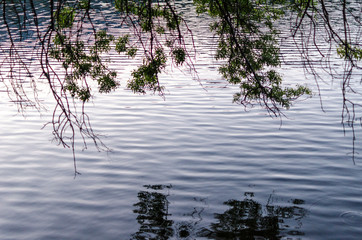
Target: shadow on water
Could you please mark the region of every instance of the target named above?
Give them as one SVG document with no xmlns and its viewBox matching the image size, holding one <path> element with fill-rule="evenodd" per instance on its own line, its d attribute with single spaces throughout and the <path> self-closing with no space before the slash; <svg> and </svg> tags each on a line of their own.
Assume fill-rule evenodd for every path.
<svg viewBox="0 0 362 240">
<path fill-rule="evenodd" d="M 189 216 L 193 218 L 188 223 L 172 221 L 172 215 L 169 211 L 170 204 L 168 197 L 172 187 L 171 185 L 145 185 L 146 190 L 138 192 L 138 196 L 139 202 L 135 204 L 134 213 L 138 214 L 137 219 L 140 226 L 138 231 L 132 235 L 131 239 L 183 239 L 188 240 L 201 238 L 208 239 L 280 239 L 284 237 L 299 236 L 303 236 L 305 232 L 301 231 L 302 219 L 306 216 L 307 211 L 303 206 L 305 200 L 297 199 L 292 199 L 281 206 L 273 204 L 273 194 L 270 195 L 266 204 L 264 205 L 254 200 L 254 192 L 244 192 L 244 199 L 239 200 L 231 199 L 224 202 L 227 209 L 224 213 L 214 213 L 214 221 L 207 227 L 201 227 L 199 226 L 202 219 L 201 215 L 204 209 L 193 208 L 196 211 Z M 199 221 L 195 221 L 194 215 L 199 215 Z"/>
</svg>

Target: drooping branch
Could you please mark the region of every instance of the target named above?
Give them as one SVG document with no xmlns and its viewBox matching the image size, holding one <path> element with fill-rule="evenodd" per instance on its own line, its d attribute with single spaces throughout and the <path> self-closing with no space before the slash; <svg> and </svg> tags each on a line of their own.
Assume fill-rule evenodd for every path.
<svg viewBox="0 0 362 240">
<path fill-rule="evenodd" d="M 310 90 L 303 86 L 298 86 L 295 88 L 284 88 L 282 85 L 282 78 L 274 69 L 280 66 L 279 53 L 279 47 L 277 41 L 277 33 L 273 21 L 277 20 L 284 13 L 278 9 L 278 6 L 271 6 L 262 0 L 256 3 L 248 1 L 218 0 L 216 1 L 195 1 L 201 12 L 208 11 L 211 16 L 214 16 L 215 22 L 212 26 L 212 30 L 219 36 L 218 51 L 217 49 L 216 59 L 226 59 L 228 63 L 221 67 L 219 71 L 228 82 L 240 85 L 241 92 L 234 95 L 234 101 L 245 106 L 252 106 L 256 103 L 267 109 L 274 116 L 282 116 L 281 107 L 289 108 L 294 100 L 304 94 L 309 94 Z"/>
<path fill-rule="evenodd" d="M 187 23 L 177 11 L 176 6 L 168 0 L 155 2 L 148 0 L 143 0 L 136 3 L 125 0 L 117 0 L 115 3 L 116 9 L 120 12 L 122 21 L 122 26 L 133 29 L 133 37 L 137 40 L 132 42 L 132 38 L 128 35 L 118 38 L 116 45 L 116 49 L 119 53 L 124 52 L 129 56 L 133 57 L 135 54 L 134 48 L 143 50 L 144 59 L 142 65 L 132 72 L 132 77 L 128 83 L 128 87 L 135 93 L 146 93 L 147 91 L 156 92 L 163 95 L 163 87 L 159 80 L 158 75 L 163 72 L 170 57 L 173 64 L 177 67 L 186 64 L 192 72 L 194 69 L 190 54 L 191 49 L 186 46 L 185 38 L 189 36 L 193 46 L 193 39 L 191 31 L 188 27 Z"/>
<path fill-rule="evenodd" d="M 41 10 L 37 9 L 33 0 L 23 5 L 24 14 L 30 14 L 30 19 L 25 23 L 31 25 L 29 29 L 34 29 L 36 40 L 34 50 L 37 54 L 36 58 L 40 71 L 40 75 L 36 81 L 44 80 L 50 91 L 55 102 L 51 120 L 46 126 L 50 125 L 55 139 L 57 143 L 72 150 L 73 156 L 75 173 L 78 173 L 76 164 L 75 147 L 79 139 L 83 143 L 83 147 L 87 148 L 89 138 L 99 150 L 109 150 L 102 142 L 92 129 L 89 117 L 85 111 L 85 105 L 95 93 L 92 89 L 96 85 L 100 93 L 107 93 L 117 88 L 120 84 L 116 79 L 117 73 L 108 67 L 103 55 L 114 46 L 116 51 L 120 53 L 124 52 L 130 57 L 134 57 L 140 48 L 144 59 L 143 64 L 132 73 L 132 78 L 128 85 L 133 91 L 142 93 L 151 90 L 162 93 L 162 87 L 159 81 L 158 76 L 166 66 L 166 62 L 169 57 L 176 66 L 180 66 L 184 63 L 192 67 L 192 61 L 184 40 L 185 34 L 192 37 L 191 32 L 188 28 L 186 22 L 177 12 L 175 5 L 168 1 L 157 2 L 146 0 L 136 4 L 130 1 L 116 1 L 115 6 L 121 16 L 120 21 L 121 26 L 133 29 L 133 35 L 115 36 L 109 34 L 102 23 L 95 24 L 94 18 L 103 11 L 92 7 L 93 1 L 88 0 L 70 1 L 62 0 L 56 1 L 50 0 L 48 8 Z M 8 32 L 9 46 L 8 54 L 9 67 L 11 90 L 21 104 L 32 103 L 23 89 L 22 80 L 14 76 L 15 64 L 20 65 L 30 75 L 31 73 L 18 50 L 22 48 L 15 38 L 7 20 L 9 12 L 7 2 L 2 0 L 2 18 Z M 44 16 L 44 12 L 39 14 L 39 11 L 47 11 Z M 36 61 L 32 61 L 33 67 Z M 169 55 L 165 52 L 169 50 Z M 34 93 L 38 92 L 34 88 Z"/>
<path fill-rule="evenodd" d="M 9 48 L 2 50 L 8 54 L 1 64 L 1 71 L 8 71 L 8 80 L 1 75 L 2 81 L 6 82 L 9 90 L 21 105 L 31 102 L 24 87 L 19 71 L 32 74 L 20 50 L 23 30 L 31 29 L 35 34 L 36 43 L 33 48 L 41 74 L 39 78 L 32 77 L 30 82 L 36 99 L 35 82 L 45 81 L 55 101 L 55 105 L 50 123 L 55 138 L 61 146 L 72 149 L 75 164 L 75 147 L 78 138 L 86 149 L 89 138 L 98 149 L 107 149 L 93 131 L 89 117 L 85 111 L 85 105 L 97 92 L 107 93 L 118 88 L 117 72 L 108 67 L 104 54 L 110 51 L 115 51 L 131 58 L 141 55 L 142 62 L 131 74 L 127 87 L 134 92 L 143 94 L 147 92 L 163 94 L 164 89 L 159 78 L 168 65 L 179 67 L 184 66 L 195 73 L 191 51 L 195 50 L 192 33 L 186 21 L 180 13 L 178 4 L 174 0 L 142 1 L 114 0 L 114 13 L 117 17 L 120 27 L 128 30 L 128 34 L 111 35 L 106 20 L 102 23 L 96 22 L 96 17 L 103 14 L 102 8 L 96 8 L 95 1 L 85 0 L 50 0 L 44 14 L 37 9 L 33 0 L 25 2 L 19 1 L 11 6 L 16 8 L 14 19 L 10 21 L 9 3 L 4 0 L 2 4 L 2 18 L 7 31 Z M 360 14 L 349 7 L 350 3 L 344 0 L 336 8 L 341 14 L 344 24 L 335 24 L 331 19 L 332 5 L 322 0 L 313 0 L 293 1 L 293 5 L 288 5 L 291 1 L 280 0 L 271 2 L 267 0 L 252 1 L 226 0 L 193 0 L 199 13 L 208 13 L 214 20 L 211 29 L 218 37 L 217 59 L 226 60 L 219 70 L 223 77 L 230 83 L 240 86 L 240 92 L 234 95 L 234 101 L 248 107 L 257 104 L 265 108 L 273 116 L 283 116 L 282 109 L 290 107 L 296 99 L 304 94 L 310 94 L 310 90 L 303 86 L 288 88 L 283 86 L 282 77 L 276 70 L 280 66 L 279 31 L 277 22 L 288 11 L 292 11 L 293 23 L 291 37 L 303 40 L 294 46 L 300 50 L 305 62 L 305 68 L 318 79 L 318 73 L 310 46 L 325 60 L 324 70 L 335 73 L 329 60 L 333 55 L 337 55 L 345 61 L 343 84 L 343 121 L 353 122 L 358 119 L 353 112 L 361 105 L 348 97 L 351 93 L 358 94 L 351 81 L 352 70 L 359 69 L 362 56 L 360 36 L 361 30 Z M 20 35 L 15 34 L 13 25 L 18 26 Z M 326 48 L 320 46 L 326 43 L 330 45 Z"/>
<path fill-rule="evenodd" d="M 342 106 L 341 119 L 343 127 L 348 126 L 351 128 L 353 137 L 353 147 L 352 156 L 353 162 L 355 154 L 354 143 L 356 139 L 355 134 L 355 123 L 360 121 L 361 117 L 356 111 L 361 110 L 362 105 L 359 100 L 361 93 L 358 89 L 360 84 L 355 77 L 361 73 L 362 68 L 360 64 L 362 59 L 361 28 L 360 15 L 361 3 L 354 1 L 347 2 L 346 0 L 334 1 L 328 3 L 323 0 L 319 0 L 312 3 L 308 6 L 301 7 L 300 9 L 305 12 L 306 18 L 295 16 L 299 24 L 295 29 L 293 36 L 294 38 L 297 32 L 300 34 L 297 43 L 302 42 L 300 49 L 307 68 L 305 69 L 315 77 L 317 83 L 324 80 L 318 73 L 319 67 L 333 79 L 337 79 L 341 81 L 342 98 Z M 327 63 L 327 67 L 320 65 L 316 66 L 315 61 L 315 54 L 313 54 L 316 48 L 323 61 Z M 322 51 L 318 46 L 317 41 L 324 45 L 324 48 L 328 51 Z M 312 34 L 306 35 L 302 32 L 309 28 Z M 313 38 L 313 49 L 308 43 L 310 38 Z M 337 62 L 342 63 L 337 65 L 344 66 L 340 70 L 335 67 Z M 333 20 L 333 24 L 331 19 L 339 19 L 340 21 Z M 351 82 L 353 76 L 354 82 Z"/>
</svg>

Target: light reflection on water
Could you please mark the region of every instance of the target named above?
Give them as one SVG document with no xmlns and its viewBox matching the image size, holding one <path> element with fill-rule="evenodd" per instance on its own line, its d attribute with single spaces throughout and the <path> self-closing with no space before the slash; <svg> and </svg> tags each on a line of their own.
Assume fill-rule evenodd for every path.
<svg viewBox="0 0 362 240">
<path fill-rule="evenodd" d="M 92 148 L 77 152 L 79 170 L 83 174 L 74 179 L 71 152 L 51 143 L 50 128 L 40 129 L 51 114 L 44 112 L 42 117 L 35 111 L 28 111 L 25 119 L 8 100 L 6 94 L 1 94 L 0 147 L 0 239 L 135 239 L 149 233 L 149 239 L 156 234 L 144 229 L 160 231 L 165 226 L 163 235 L 173 239 L 246 239 L 250 231 L 256 231 L 254 235 L 274 239 L 278 236 L 287 239 L 359 239 L 361 235 L 361 161 L 357 159 L 357 165 L 353 165 L 349 154 L 351 150 L 351 134 L 347 131 L 345 136 L 340 122 L 341 102 L 338 86 L 323 85 L 321 89 L 326 113 L 321 110 L 318 97 L 299 102 L 286 113 L 288 117 L 281 122 L 266 115 L 264 110 L 256 109 L 246 112 L 240 107 L 231 103 L 232 95 L 236 89 L 226 84 L 217 74 L 217 67 L 206 52 L 196 64 L 201 80 L 201 84 L 186 74 L 175 71 L 161 78 L 168 90 L 165 101 L 157 96 L 136 96 L 122 89 L 109 95 L 99 95 L 87 106 L 95 131 L 104 135 L 103 140 L 114 151 L 107 155 Z M 290 66 L 282 66 L 286 82 L 293 84 L 307 81 L 314 88 L 312 79 L 305 79 L 304 73 Z M 124 87 L 129 74 L 120 75 Z M 256 213 L 249 218 L 244 216 L 246 211 Z M 206 39 L 198 39 L 201 43 L 199 49 L 206 43 Z M 221 232 L 223 228 L 241 229 Z M 147 221 L 140 221 L 140 216 L 147 217 Z M 141 228 L 151 222 L 150 228 Z M 157 184 L 163 188 L 154 189 Z M 224 218 L 235 222 L 222 221 Z"/>
</svg>

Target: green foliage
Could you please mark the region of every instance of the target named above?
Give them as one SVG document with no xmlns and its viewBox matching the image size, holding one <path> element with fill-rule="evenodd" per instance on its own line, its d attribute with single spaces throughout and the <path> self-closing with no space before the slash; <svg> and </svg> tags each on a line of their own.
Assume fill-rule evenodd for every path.
<svg viewBox="0 0 362 240">
<path fill-rule="evenodd" d="M 94 45 L 92 49 L 92 53 L 98 53 L 107 52 L 111 49 L 110 47 L 110 43 L 114 40 L 114 36 L 112 35 L 106 34 L 108 33 L 104 30 L 102 30 L 95 33 L 95 41 Z"/>
<path fill-rule="evenodd" d="M 73 25 L 75 17 L 75 9 L 71 7 L 67 6 L 66 6 L 62 8 L 61 9 L 59 12 L 55 12 L 56 20 L 57 27 L 60 29 L 69 28 Z"/>
<path fill-rule="evenodd" d="M 127 44 L 129 44 L 129 36 L 128 34 L 126 35 L 122 36 L 124 37 L 119 37 L 116 42 L 115 50 L 119 53 L 121 52 L 125 52 L 127 49 Z"/>
<path fill-rule="evenodd" d="M 94 44 L 89 47 L 85 47 L 84 41 L 77 40 L 73 40 L 68 35 L 58 32 L 53 39 L 53 45 L 48 54 L 53 58 L 61 62 L 63 67 L 66 71 L 66 83 L 64 87 L 65 91 L 68 91 L 72 97 L 77 98 L 84 102 L 89 100 L 92 95 L 87 82 L 88 77 L 94 80 L 98 83 L 100 93 L 107 93 L 117 88 L 119 84 L 116 80 L 116 73 L 107 69 L 102 60 L 99 54 L 103 52 L 108 52 L 110 49 L 110 43 L 114 40 L 113 36 L 106 33 L 107 32 L 102 30 L 95 33 L 94 38 Z"/>
<path fill-rule="evenodd" d="M 309 94 L 310 92 L 306 87 L 288 88 L 283 88 L 281 76 L 271 69 L 280 66 L 278 39 L 278 32 L 274 27 L 274 21 L 278 20 L 284 13 L 281 9 L 268 1 L 228 0 L 194 0 L 199 13 L 206 12 L 216 19 L 210 27 L 219 37 L 218 48 L 216 54 L 216 59 L 224 59 L 228 62 L 220 67 L 219 71 L 230 83 L 240 85 L 241 92 L 234 95 L 234 101 L 245 105 L 251 104 L 255 101 L 271 110 L 280 106 L 288 108 L 294 99 L 304 94 Z"/>
<path fill-rule="evenodd" d="M 36 46 L 41 73 L 48 81 L 56 102 L 56 106 L 53 117 L 53 129 L 56 137 L 63 146 L 74 147 L 74 127 L 78 127 L 81 137 L 89 137 L 97 144 L 98 137 L 92 132 L 85 115 L 74 113 L 76 106 L 68 100 L 69 95 L 85 103 L 93 96 L 93 82 L 101 93 L 107 93 L 119 87 L 116 72 L 108 69 L 106 54 L 115 44 L 115 51 L 133 58 L 139 53 L 144 62 L 133 72 L 127 85 L 134 93 L 145 93 L 149 91 L 163 93 L 163 88 L 159 81 L 159 75 L 164 72 L 168 61 L 176 67 L 187 66 L 192 73 L 197 73 L 191 58 L 190 49 L 194 50 L 193 36 L 187 22 L 177 10 L 184 7 L 185 2 L 172 0 L 140 0 L 134 1 L 118 0 L 96 4 L 89 0 L 74 0 L 51 1 L 48 8 L 35 8 L 33 1 L 22 4 L 18 0 L 14 2 L 3 0 L 3 20 L 9 39 L 9 48 L 3 51 L 10 54 L 4 63 L 10 63 L 10 82 L 17 99 L 21 99 L 20 104 L 28 99 L 22 85 L 22 70 L 31 75 L 28 61 L 23 61 L 23 53 L 17 44 L 23 44 L 29 29 L 29 36 L 38 41 Z M 319 40 L 324 40 L 330 47 L 341 44 L 337 49 L 337 54 L 345 60 L 345 73 L 343 77 L 343 117 L 353 124 L 356 117 L 351 115 L 358 104 L 345 97 L 347 93 L 359 93 L 349 82 L 353 68 L 361 69 L 357 61 L 362 60 L 362 50 L 359 42 L 360 26 L 359 9 L 354 7 L 354 3 L 347 1 L 334 5 L 326 1 L 314 0 L 193 0 L 197 12 L 212 17 L 214 21 L 210 26 L 211 31 L 219 38 L 215 57 L 224 63 L 218 70 L 228 82 L 240 86 L 240 91 L 234 95 L 234 101 L 244 105 L 260 104 L 275 115 L 282 114 L 279 107 L 289 108 L 295 99 L 304 94 L 310 95 L 311 91 L 306 86 L 283 87 L 282 77 L 276 71 L 280 64 L 279 53 L 279 32 L 275 27 L 279 19 L 287 12 L 292 13 L 293 39 L 300 31 L 301 44 L 298 48 L 309 63 L 303 66 L 312 73 L 316 73 L 313 62 L 315 55 L 308 53 L 310 46 L 314 47 L 324 60 L 329 61 L 331 56 L 328 48 L 321 47 Z M 119 12 L 119 25 L 130 34 L 116 38 L 106 31 L 110 25 L 104 13 L 116 16 L 109 9 L 111 2 Z M 72 129 L 69 146 L 63 139 L 67 130 Z M 336 23 L 331 15 L 341 12 L 341 23 Z M 59 64 L 64 70 L 60 74 L 56 71 Z M 59 119 L 54 115 L 60 111 Z M 332 76 L 333 69 L 327 69 Z M 317 37 L 322 30 L 324 35 Z M 305 26 L 309 34 L 304 33 Z M 58 62 L 54 68 L 54 60 Z"/>
<path fill-rule="evenodd" d="M 137 48 L 133 47 L 129 47 L 128 49 L 127 47 L 126 53 L 128 56 L 134 58 L 135 57 L 138 50 Z"/>
<path fill-rule="evenodd" d="M 172 55 L 177 66 L 180 65 L 181 65 L 185 62 L 186 54 L 185 50 L 182 48 L 179 47 L 172 50 Z"/>
<path fill-rule="evenodd" d="M 126 35 L 119 37 L 115 42 L 116 44 L 115 48 L 116 52 L 121 53 L 121 52 L 125 52 L 128 56 L 133 58 L 135 57 L 138 50 L 137 48 L 131 46 L 130 44 L 129 37 L 131 37 L 127 34 Z"/>
<path fill-rule="evenodd" d="M 164 50 L 160 48 L 157 48 L 155 54 L 154 58 L 149 57 L 144 59 L 144 63 L 132 72 L 132 79 L 128 83 L 127 87 L 131 89 L 134 93 L 146 93 L 146 91 L 150 90 L 154 92 L 162 92 L 163 87 L 159 85 L 158 78 L 158 74 L 165 68 L 167 59 L 165 55 Z"/>
<path fill-rule="evenodd" d="M 87 0 L 80 0 L 78 4 L 80 10 L 81 9 L 85 10 L 89 9 L 90 5 L 89 7 L 89 1 Z"/>
<path fill-rule="evenodd" d="M 342 58 L 346 59 L 351 58 L 357 60 L 362 60 L 362 48 L 361 48 L 357 46 L 350 46 L 349 44 L 345 45 L 346 44 L 341 44 L 337 49 L 337 54 Z"/>
<path fill-rule="evenodd" d="M 62 33 L 63 29 L 72 27 L 76 12 L 89 9 L 88 1 L 83 0 L 78 3 L 78 9 L 64 6 L 57 15 L 58 31 L 53 40 L 54 45 L 51 49 L 50 55 L 62 63 L 67 72 L 67 90 L 73 96 L 85 101 L 89 99 L 91 95 L 87 84 L 83 81 L 89 77 L 95 80 L 98 84 L 100 92 L 108 92 L 117 88 L 116 73 L 108 70 L 101 59 L 100 54 L 111 50 L 111 43 L 115 43 L 115 52 L 123 53 L 130 57 L 135 57 L 138 51 L 137 43 L 141 42 L 144 52 L 143 64 L 133 71 L 127 87 L 136 93 L 144 93 L 150 91 L 162 93 L 163 89 L 159 82 L 158 76 L 165 69 L 168 57 L 173 61 L 176 66 L 181 66 L 187 59 L 188 54 L 185 45 L 181 45 L 183 37 L 180 30 L 181 18 L 169 1 L 154 2 L 150 0 L 131 1 L 125 0 L 115 0 L 115 7 L 123 16 L 136 19 L 139 27 L 137 37 L 132 37 L 128 34 L 115 38 L 104 30 L 97 31 L 94 35 L 94 41 L 89 48 L 80 40 L 74 40 Z M 274 23 L 285 13 L 279 4 L 288 4 L 301 8 L 315 5 L 315 0 L 296 0 L 291 2 L 284 0 L 259 0 L 255 1 L 243 0 L 193 0 L 198 13 L 206 13 L 214 18 L 214 23 L 210 25 L 210 29 L 219 36 L 218 46 L 215 58 L 228 61 L 218 69 L 223 77 L 231 83 L 240 85 L 240 92 L 234 95 L 234 101 L 243 104 L 252 104 L 256 102 L 270 109 L 279 106 L 289 108 L 293 100 L 302 95 L 311 93 L 309 89 L 303 86 L 298 86 L 294 88 L 286 88 L 282 86 L 282 77 L 273 69 L 280 66 L 278 39 L 278 32 L 274 27 Z M 355 58 L 360 57 L 358 49 L 353 51 Z M 143 41 L 144 35 L 148 36 L 147 47 Z M 157 36 L 164 36 L 164 42 L 159 41 Z M 343 49 L 339 49 L 339 54 L 343 57 Z M 169 56 L 165 54 L 165 48 L 169 50 Z"/>
<path fill-rule="evenodd" d="M 101 75 L 97 80 L 99 85 L 99 91 L 102 93 L 108 93 L 112 90 L 116 89 L 118 85 L 118 84 L 115 80 L 116 76 L 117 76 L 116 72 L 109 72 L 109 73 Z"/>
<path fill-rule="evenodd" d="M 133 91 L 139 93 L 145 93 L 149 90 L 154 92 L 157 91 L 162 94 L 163 87 L 160 86 L 158 75 L 162 72 L 166 65 L 168 59 L 172 59 L 175 66 L 181 66 L 186 61 L 187 53 L 180 26 L 183 22 L 181 15 L 177 13 L 175 6 L 173 1 L 161 1 L 141 0 L 136 2 L 125 0 L 115 0 L 115 7 L 122 15 L 136 20 L 138 24 L 137 32 L 134 37 L 138 37 L 138 41 L 141 42 L 141 47 L 144 51 L 144 57 L 143 64 L 136 70 L 132 72 L 132 78 L 128 83 L 128 87 Z M 116 45 L 115 49 L 118 53 L 125 52 L 128 56 L 133 57 L 136 55 L 138 49 L 135 45 L 130 43 L 130 35 L 120 36 L 116 41 Z M 168 56 L 164 53 L 169 52 Z M 147 41 L 144 40 L 147 35 Z M 164 49 L 170 50 L 165 51 Z"/>
</svg>

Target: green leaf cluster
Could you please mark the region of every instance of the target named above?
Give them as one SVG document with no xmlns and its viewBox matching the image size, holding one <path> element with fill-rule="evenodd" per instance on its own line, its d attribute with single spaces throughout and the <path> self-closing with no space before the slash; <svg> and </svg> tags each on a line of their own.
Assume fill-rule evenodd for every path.
<svg viewBox="0 0 362 240">
<path fill-rule="evenodd" d="M 129 37 L 131 37 L 127 34 L 123 36 L 122 36 L 117 39 L 115 43 L 116 43 L 115 49 L 118 53 L 125 52 L 128 56 L 133 58 L 135 57 L 138 50 L 137 48 L 131 46 L 130 43 Z"/>
<path fill-rule="evenodd" d="M 178 47 L 172 50 L 172 55 L 176 65 L 178 66 L 183 64 L 185 62 L 186 58 L 186 53 L 185 49 L 181 48 L 182 47 Z"/>
<path fill-rule="evenodd" d="M 280 66 L 278 38 L 278 32 L 274 27 L 274 22 L 278 20 L 284 13 L 279 6 L 271 3 L 265 0 L 252 1 L 246 0 L 194 0 L 199 13 L 207 12 L 211 16 L 215 18 L 214 23 L 210 25 L 211 30 L 219 36 L 218 46 L 215 58 L 227 60 L 225 64 L 218 69 L 223 77 L 233 84 L 238 84 L 241 90 L 240 92 L 234 95 L 234 101 L 244 104 L 249 104 L 256 101 L 268 108 L 280 106 L 288 108 L 294 99 L 304 94 L 311 94 L 307 88 L 299 86 L 295 88 L 282 88 L 282 77 L 273 69 Z"/>
<path fill-rule="evenodd" d="M 108 92 L 117 88 L 116 73 L 108 69 L 100 55 L 111 50 L 111 44 L 115 43 L 115 51 L 133 58 L 138 52 L 137 44 L 142 46 L 144 53 L 143 64 L 133 71 L 127 87 L 137 93 L 146 93 L 146 91 L 162 92 L 163 88 L 159 82 L 158 76 L 164 70 L 169 58 L 177 66 L 181 66 L 187 60 L 188 52 L 182 43 L 183 38 L 180 26 L 183 22 L 181 15 L 177 13 L 175 8 L 169 0 L 155 2 L 150 0 L 129 1 L 125 0 L 115 0 L 115 7 L 126 19 L 130 19 L 140 27 L 132 38 L 128 34 L 115 38 L 104 30 L 96 31 L 94 35 L 94 40 L 88 48 L 80 39 L 71 39 L 70 35 L 65 34 L 66 30 L 72 28 L 75 17 L 80 11 L 89 10 L 88 1 L 83 0 L 73 7 L 65 6 L 56 13 L 57 19 L 57 33 L 54 37 L 50 55 L 57 60 L 62 62 L 63 66 L 67 71 L 67 84 L 65 88 L 74 97 L 87 101 L 91 95 L 86 79 L 90 78 L 96 80 L 100 92 Z M 278 38 L 278 32 L 274 27 L 275 22 L 285 13 L 282 7 L 287 3 L 300 9 L 316 4 L 314 0 L 295 0 L 291 1 L 281 0 L 193 0 L 198 13 L 206 13 L 214 18 L 214 22 L 210 25 L 210 29 L 219 37 L 215 58 L 227 61 L 218 69 L 223 77 L 233 84 L 239 85 L 241 91 L 234 95 L 234 101 L 244 104 L 256 102 L 269 108 L 270 103 L 273 107 L 281 106 L 289 109 L 293 100 L 304 94 L 311 94 L 310 90 L 302 85 L 294 88 L 285 88 L 282 84 L 282 78 L 274 69 L 280 66 Z M 361 59 L 361 50 L 357 48 L 351 48 L 351 53 L 345 53 L 343 48 L 338 48 L 338 54 L 344 57 L 349 54 L 353 54 L 356 59 Z M 169 49 L 167 57 L 164 49 Z M 142 40 L 147 36 L 147 41 Z M 158 40 L 163 37 L 163 41 Z"/>
<path fill-rule="evenodd" d="M 159 87 L 158 76 L 165 67 L 167 59 L 172 59 L 174 64 L 178 67 L 183 65 L 186 60 L 187 54 L 183 40 L 183 35 L 180 26 L 183 22 L 181 15 L 177 12 L 173 1 L 167 0 L 163 1 L 141 0 L 136 2 L 125 0 L 115 0 L 115 8 L 124 16 L 128 17 L 137 21 L 139 28 L 136 35 L 144 51 L 144 62 L 139 68 L 132 73 L 132 78 L 127 85 L 135 92 L 144 93 L 148 90 L 162 92 L 163 87 Z M 131 44 L 129 35 L 119 37 L 116 41 L 116 47 L 115 49 L 118 53 L 125 52 L 127 56 L 134 57 L 138 49 Z M 142 39 L 147 35 L 147 45 Z M 169 49 L 167 58 L 164 49 L 165 49 Z"/>
<path fill-rule="evenodd" d="M 71 96 L 79 99 L 84 102 L 89 100 L 92 94 L 87 82 L 88 78 L 95 80 L 98 84 L 100 93 L 106 93 L 116 89 L 119 84 L 116 80 L 116 74 L 114 71 L 110 71 L 104 63 L 100 55 L 101 53 L 110 51 L 110 44 L 114 39 L 113 35 L 109 35 L 104 31 L 102 30 L 95 33 L 94 44 L 89 47 L 86 47 L 83 41 L 77 40 L 73 40 L 67 35 L 59 31 L 53 39 L 53 45 L 50 50 L 49 55 L 53 58 L 61 62 L 63 67 L 66 71 L 66 79 L 64 89 L 69 92 Z"/>
<path fill-rule="evenodd" d="M 56 11 L 55 14 L 56 24 L 59 29 L 70 28 L 72 27 L 75 19 L 75 8 L 69 6 L 65 6 L 61 8 L 60 11 Z"/>
<path fill-rule="evenodd" d="M 145 91 L 162 92 L 163 87 L 159 85 L 158 74 L 162 72 L 166 65 L 167 59 L 164 52 L 163 48 L 157 48 L 155 54 L 154 58 L 149 57 L 144 59 L 144 63 L 132 72 L 132 79 L 128 83 L 127 87 L 136 93 L 147 93 Z"/>
<path fill-rule="evenodd" d="M 114 41 L 114 36 L 109 34 L 104 30 L 99 30 L 101 31 L 97 31 L 95 35 L 95 41 L 94 45 L 91 50 L 93 54 L 107 52 L 111 49 L 110 44 L 110 43 Z"/>
<path fill-rule="evenodd" d="M 360 61 L 358 60 L 362 60 L 362 48 L 357 46 L 351 46 L 350 44 L 344 45 L 346 44 L 341 44 L 337 49 L 337 54 L 342 58 L 346 59 L 350 58 Z"/>
<path fill-rule="evenodd" d="M 79 9 L 86 10 L 88 10 L 90 8 L 89 3 L 89 1 L 87 0 L 80 0 L 78 4 Z"/>
<path fill-rule="evenodd" d="M 163 34 L 165 30 L 165 27 L 172 30 L 175 30 L 180 23 L 181 19 L 179 15 L 175 13 L 173 8 L 169 7 L 171 6 L 163 3 L 170 3 L 169 0 L 164 1 L 156 2 L 149 0 L 141 0 L 136 2 L 132 1 L 124 0 L 115 0 L 115 6 L 118 11 L 124 14 L 135 16 L 137 16 L 138 21 L 140 26 L 143 31 L 148 32 L 155 30 L 161 34 Z M 160 25 L 154 26 L 157 18 L 161 18 L 163 23 L 165 23 L 166 27 Z"/>
</svg>

